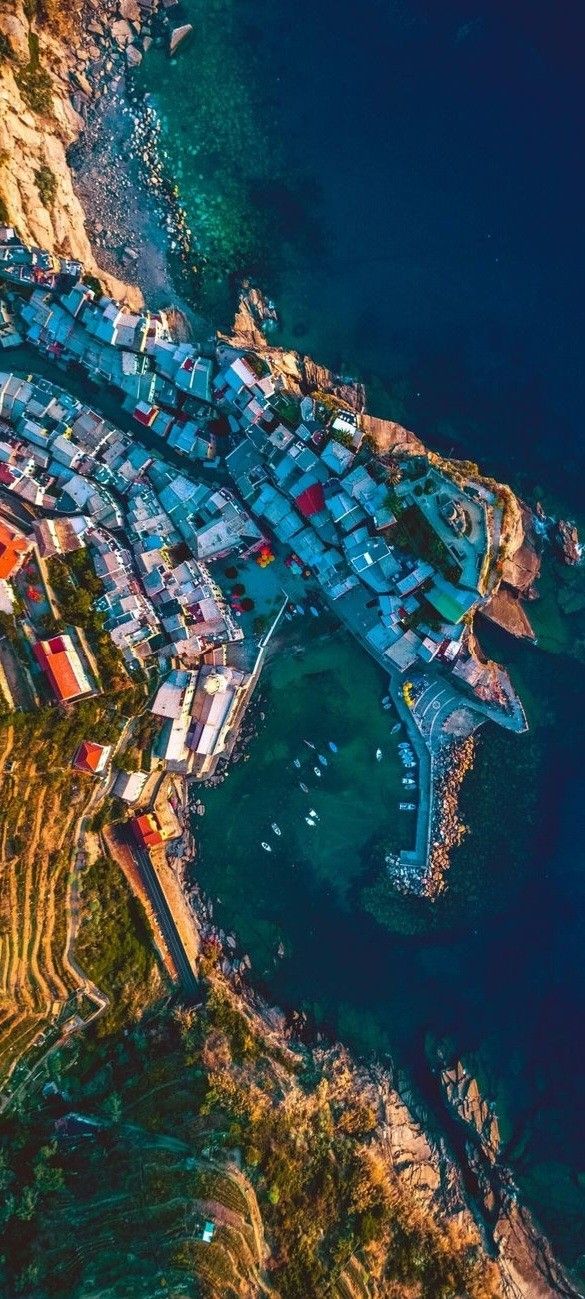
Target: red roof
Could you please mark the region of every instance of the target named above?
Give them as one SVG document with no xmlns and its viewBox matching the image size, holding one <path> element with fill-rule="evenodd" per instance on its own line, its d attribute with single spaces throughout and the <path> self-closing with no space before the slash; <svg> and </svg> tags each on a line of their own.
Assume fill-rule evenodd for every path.
<svg viewBox="0 0 585 1299">
<path fill-rule="evenodd" d="M 74 766 L 78 769 L 87 772 L 91 774 L 95 774 L 105 765 L 104 754 L 109 756 L 110 746 L 104 746 L 94 742 L 88 741 L 83 741 L 79 747 L 74 759 Z"/>
<path fill-rule="evenodd" d="M 9 527 L 5 522 L 0 520 L 0 579 L 9 579 L 17 570 L 29 546 L 25 538 L 20 536 Z"/>
<path fill-rule="evenodd" d="M 152 814 L 148 813 L 135 817 L 133 820 L 132 825 L 135 836 L 142 845 L 148 848 L 162 844 L 163 840 L 161 833 Z"/>
<path fill-rule="evenodd" d="M 295 502 L 303 517 L 309 517 L 320 512 L 324 507 L 324 495 L 321 483 L 315 483 L 303 491 L 299 496 L 295 498 Z"/>
<path fill-rule="evenodd" d="M 50 640 L 43 642 L 38 642 L 34 647 L 34 651 L 37 661 L 48 676 L 53 689 L 58 698 L 63 701 L 76 698 L 83 694 L 87 693 L 88 687 L 84 681 L 79 681 L 74 666 L 69 657 L 71 650 L 66 646 L 62 637 L 55 637 Z"/>
<path fill-rule="evenodd" d="M 134 418 L 140 425 L 149 427 L 158 412 L 158 408 L 153 405 L 145 408 L 146 409 L 137 406 L 134 411 Z"/>
<path fill-rule="evenodd" d="M 8 485 L 14 481 L 14 474 L 10 470 L 6 464 L 0 464 L 0 483 Z"/>
</svg>

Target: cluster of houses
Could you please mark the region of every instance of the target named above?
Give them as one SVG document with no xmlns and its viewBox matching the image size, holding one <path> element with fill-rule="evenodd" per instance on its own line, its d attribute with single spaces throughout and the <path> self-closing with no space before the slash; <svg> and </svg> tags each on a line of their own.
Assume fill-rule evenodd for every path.
<svg viewBox="0 0 585 1299">
<path fill-rule="evenodd" d="M 101 605 L 107 628 L 129 662 L 157 655 L 184 675 L 201 670 L 201 656 L 236 642 L 242 634 L 207 566 L 232 552 L 243 558 L 259 552 L 269 537 L 289 565 L 319 581 L 325 600 L 386 669 L 402 674 L 440 662 L 464 689 L 500 708 L 510 706 L 491 674 L 480 673 L 468 643 L 470 615 L 491 593 L 503 513 L 495 494 L 482 484 L 459 484 L 421 455 L 398 458 L 392 477 L 363 444 L 359 419 L 340 405 L 293 397 L 262 355 L 220 341 L 209 356 L 192 344 L 174 341 L 164 312 L 134 312 L 95 292 L 78 277 L 68 284 L 34 284 L 18 305 L 19 325 L 29 342 L 53 358 L 58 367 L 76 366 L 119 392 L 122 407 L 135 426 L 135 436 L 119 429 L 51 384 L 0 375 L 0 483 L 39 509 L 84 517 L 104 593 Z M 180 737 L 185 726 L 185 699 L 203 690 L 190 679 L 178 715 L 161 733 L 167 761 L 187 762 Z M 185 735 L 194 736 L 193 711 Z M 226 486 L 226 468 L 235 490 Z M 183 456 L 184 472 L 174 467 Z"/>
<path fill-rule="evenodd" d="M 25 246 L 18 237 L 13 227 L 1 225 L 0 230 L 0 279 L 9 284 L 31 289 L 40 286 L 48 290 L 67 289 L 80 279 L 84 269 L 82 263 L 74 259 L 59 256 L 38 248 Z"/>
<path fill-rule="evenodd" d="M 237 736 L 238 726 L 249 695 L 253 674 L 238 666 L 205 662 L 196 670 L 173 669 L 159 688 L 151 708 L 152 714 L 161 719 L 161 727 L 154 744 L 153 759 L 163 764 L 166 769 L 204 779 L 213 774 L 219 758 L 226 755 Z"/>
<path fill-rule="evenodd" d="M 350 414 L 343 411 L 325 424 L 318 406 L 307 396 L 298 403 L 298 422 L 279 420 L 272 382 L 267 386 L 249 361 L 224 346 L 214 389 L 219 406 L 227 415 L 232 429 L 244 434 L 225 460 L 238 492 L 253 516 L 291 552 L 292 563 L 314 574 L 338 614 L 387 668 L 403 673 L 417 665 L 422 668 L 435 659 L 451 666 L 465 648 L 466 616 L 483 601 L 484 556 L 489 552 L 496 515 L 501 522 L 501 511 L 494 494 L 484 487 L 460 487 L 431 466 L 425 456 L 410 457 L 398 482 L 391 484 L 384 469 L 360 448 L 360 431 Z M 404 515 L 417 522 L 422 536 L 431 537 L 440 562 L 431 562 L 395 543 Z"/>
<path fill-rule="evenodd" d="M 0 373 L 0 486 L 28 504 L 53 515 L 35 523 L 41 555 L 65 554 L 81 545 L 89 545 L 105 593 L 99 603 L 107 630 L 129 664 L 144 663 L 156 653 L 189 664 L 208 648 L 241 639 L 243 634 L 205 563 L 233 552 L 248 553 L 262 545 L 264 535 L 228 489 L 217 489 L 209 482 L 198 483 L 168 467 L 164 461 L 65 392 L 42 379 L 31 381 Z"/>
</svg>

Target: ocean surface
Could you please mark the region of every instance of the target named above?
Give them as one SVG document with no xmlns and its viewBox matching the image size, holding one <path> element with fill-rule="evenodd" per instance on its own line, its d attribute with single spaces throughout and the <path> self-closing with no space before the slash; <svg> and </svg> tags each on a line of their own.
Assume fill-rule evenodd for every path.
<svg viewBox="0 0 585 1299">
<path fill-rule="evenodd" d="M 282 322 L 276 339 L 367 381 L 370 409 L 399 419 L 438 448 L 474 459 L 550 507 L 585 523 L 583 412 L 583 121 L 580 10 L 574 5 L 425 3 L 409 0 L 296 0 L 183 0 L 195 32 L 174 60 L 153 48 L 139 76 L 160 112 L 169 167 L 175 172 L 197 246 L 193 292 L 203 314 L 227 326 L 239 277 L 250 274 L 275 298 Z M 385 682 L 356 646 L 317 620 L 296 621 L 263 679 L 258 734 L 224 785 L 206 794 L 196 875 L 214 902 L 216 919 L 251 957 L 253 978 L 282 1005 L 302 1007 L 321 1025 L 363 1052 L 406 1061 L 424 1087 L 428 1045 L 447 1037 L 475 1070 L 501 1118 L 506 1155 L 532 1208 L 566 1261 L 585 1270 L 585 1124 L 583 1120 L 585 884 L 585 575 L 546 563 L 541 601 L 529 608 L 540 638 L 536 648 L 485 630 L 484 644 L 508 663 L 527 706 L 531 731 L 521 740 L 484 728 L 475 768 L 464 787 L 463 812 L 471 831 L 453 861 L 447 892 L 434 904 L 408 902 L 379 889 L 379 846 L 403 835 L 399 775 L 381 702 Z M 310 829 L 293 759 L 311 753 L 304 741 L 339 744 L 322 776 L 304 780 L 321 821 Z"/>
</svg>

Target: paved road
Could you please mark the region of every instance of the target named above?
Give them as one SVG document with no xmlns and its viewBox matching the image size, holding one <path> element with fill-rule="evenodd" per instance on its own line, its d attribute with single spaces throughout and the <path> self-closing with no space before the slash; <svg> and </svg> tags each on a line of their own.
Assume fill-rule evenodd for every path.
<svg viewBox="0 0 585 1299">
<path fill-rule="evenodd" d="M 198 982 L 193 972 L 175 923 L 172 913 L 147 851 L 139 847 L 127 831 L 124 839 L 138 864 L 164 939 L 170 953 L 183 988 L 188 995 L 198 994 Z"/>
</svg>

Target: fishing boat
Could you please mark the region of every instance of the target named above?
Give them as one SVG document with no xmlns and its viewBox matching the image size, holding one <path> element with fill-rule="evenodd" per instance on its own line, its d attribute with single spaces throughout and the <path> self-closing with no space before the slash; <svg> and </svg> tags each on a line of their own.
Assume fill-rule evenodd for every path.
<svg viewBox="0 0 585 1299">
<path fill-rule="evenodd" d="M 305 739 L 304 738 L 303 742 L 306 746 L 313 750 L 315 750 L 315 745 L 311 742 L 310 742 Z"/>
<path fill-rule="evenodd" d="M 401 728 L 401 724 L 402 723 L 398 722 L 392 727 L 391 731 L 391 735 L 397 734 L 400 730 Z"/>
<path fill-rule="evenodd" d="M 282 833 L 280 828 L 276 822 L 274 822 L 270 825 L 272 829 L 275 834 L 276 835 L 280 837 Z"/>
<path fill-rule="evenodd" d="M 300 769 L 301 765 L 301 761 L 297 758 L 296 757 L 293 761 L 293 765 L 298 769 Z"/>
<path fill-rule="evenodd" d="M 305 783 L 301 782 L 299 782 L 299 786 L 304 793 L 308 793 L 309 791 L 308 787 Z"/>
<path fill-rule="evenodd" d="M 318 760 L 322 767 L 326 767 L 328 764 L 328 760 L 324 755 L 320 754 L 318 754 Z"/>
<path fill-rule="evenodd" d="M 382 751 L 379 747 L 376 751 L 376 759 L 379 763 L 381 761 L 383 756 Z"/>
<path fill-rule="evenodd" d="M 322 774 L 320 768 L 316 766 L 313 769 L 316 776 L 320 778 Z"/>
<path fill-rule="evenodd" d="M 415 811 L 415 804 L 411 803 L 403 802 L 399 802 L 399 810 L 404 811 Z"/>
<path fill-rule="evenodd" d="M 313 818 L 317 821 L 320 819 L 315 809 L 310 809 L 309 812 L 309 816 Z"/>
<path fill-rule="evenodd" d="M 337 753 L 338 749 L 338 747 L 333 741 L 329 741 L 328 746 L 331 752 L 336 753 Z"/>
<path fill-rule="evenodd" d="M 271 845 L 267 843 L 264 841 L 262 841 L 261 846 L 266 852 L 272 852 L 272 850 Z"/>
<path fill-rule="evenodd" d="M 312 819 L 306 815 L 305 819 L 306 823 L 313 828 L 315 828 L 316 824 L 316 822 Z"/>
</svg>

